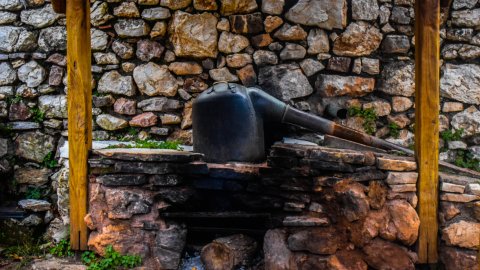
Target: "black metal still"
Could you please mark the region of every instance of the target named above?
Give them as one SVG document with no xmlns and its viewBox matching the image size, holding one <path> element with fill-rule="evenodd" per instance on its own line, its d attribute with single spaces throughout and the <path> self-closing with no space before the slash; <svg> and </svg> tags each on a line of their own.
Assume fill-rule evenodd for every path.
<svg viewBox="0 0 480 270">
<path fill-rule="evenodd" d="M 261 161 L 265 159 L 264 122 L 284 123 L 299 126 L 313 131 L 331 135 L 348 140 L 378 148 L 389 150 L 399 150 L 411 155 L 415 154 L 412 150 L 353 129 L 340 125 L 321 117 L 303 112 L 288 105 L 259 89 L 254 87 L 247 88 L 238 84 L 221 82 L 214 85 L 198 96 L 193 104 L 193 135 L 194 151 L 203 153 L 208 162 L 226 162 L 230 161 L 251 162 Z M 462 173 L 479 177 L 480 173 L 440 161 L 442 167 Z"/>
</svg>

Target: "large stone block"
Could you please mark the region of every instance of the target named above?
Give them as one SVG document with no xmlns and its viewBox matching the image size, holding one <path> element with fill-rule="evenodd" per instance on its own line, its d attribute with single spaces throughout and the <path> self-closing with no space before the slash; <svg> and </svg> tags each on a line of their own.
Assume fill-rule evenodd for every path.
<svg viewBox="0 0 480 270">
<path fill-rule="evenodd" d="M 347 4 L 345 0 L 300 0 L 285 14 L 286 18 L 290 21 L 300 24 L 311 26 L 315 26 L 330 30 L 335 28 L 338 29 L 343 29 L 347 23 Z"/>
</svg>

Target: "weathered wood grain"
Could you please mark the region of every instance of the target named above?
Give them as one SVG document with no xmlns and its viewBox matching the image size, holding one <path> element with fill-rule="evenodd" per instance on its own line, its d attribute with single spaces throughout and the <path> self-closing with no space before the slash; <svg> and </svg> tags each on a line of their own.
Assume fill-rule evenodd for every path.
<svg viewBox="0 0 480 270">
<path fill-rule="evenodd" d="M 416 107 L 415 138 L 415 147 L 419 173 L 418 190 L 419 203 L 418 211 L 421 222 L 419 231 L 418 250 L 419 263 L 436 263 L 438 259 L 437 243 L 438 235 L 437 209 L 438 205 L 438 164 L 439 134 L 439 99 L 440 37 L 439 33 L 440 23 L 440 0 L 415 1 L 415 85 L 416 89 L 415 96 Z"/>
<path fill-rule="evenodd" d="M 90 32 L 90 5 L 89 1 L 81 0 L 69 0 L 66 7 L 67 29 L 67 61 L 68 83 L 68 132 L 70 177 L 69 181 L 70 199 L 70 237 L 72 250 L 87 250 L 88 229 L 83 219 L 87 213 L 87 165 L 88 155 L 92 142 L 92 124 L 91 65 Z"/>
</svg>

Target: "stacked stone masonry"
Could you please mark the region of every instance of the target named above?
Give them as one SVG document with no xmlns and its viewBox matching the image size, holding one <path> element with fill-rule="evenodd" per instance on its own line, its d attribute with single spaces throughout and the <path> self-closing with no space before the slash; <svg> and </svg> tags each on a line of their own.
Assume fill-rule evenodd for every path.
<svg viewBox="0 0 480 270">
<path fill-rule="evenodd" d="M 412 159 L 364 151 L 345 150 L 315 146 L 275 144 L 265 164 L 228 163 L 224 164 L 209 164 L 202 161 L 202 155 L 191 153 L 159 150 L 121 149 L 97 150 L 91 160 L 89 214 L 85 219 L 92 232 L 89 239 L 89 246 L 100 254 L 106 245 L 112 244 L 119 251 L 142 254 L 146 259 L 146 264 L 153 269 L 177 269 L 184 248 L 189 227 L 169 217 L 174 213 L 186 211 L 190 213 L 205 212 L 265 213 L 269 220 L 263 240 L 264 269 L 415 269 L 416 257 L 415 249 L 420 221 L 415 209 L 417 205 L 416 185 L 417 179 L 416 164 Z M 480 180 L 446 174 L 441 174 L 441 235 L 440 257 L 447 269 L 477 269 L 480 222 L 480 195 L 477 190 Z M 212 200 L 217 205 L 212 208 Z"/>
<path fill-rule="evenodd" d="M 353 128 L 373 132 L 376 136 L 410 147 L 414 140 L 414 0 L 257 0 L 142 0 L 134 1 L 106 0 L 91 2 L 93 124 L 93 140 L 172 139 L 189 144 L 192 140 L 191 113 L 192 103 L 196 96 L 217 81 L 237 82 L 248 86 L 258 85 L 271 94 L 300 109 L 327 117 Z M 26 210 L 28 215 L 18 223 L 28 226 L 48 225 L 48 235 L 56 241 L 64 237 L 68 230 L 68 168 L 61 158 L 58 166 L 45 167 L 46 161 L 60 158 L 60 148 L 67 138 L 66 37 L 65 16 L 53 12 L 49 0 L 0 0 L 0 180 L 8 187 L 0 191 L 0 201 L 14 201 Z M 475 0 L 453 0 L 450 7 L 442 10 L 441 42 L 441 131 L 464 130 L 454 141 L 442 142 L 441 160 L 454 162 L 468 155 L 470 159 L 480 159 L 480 2 Z M 373 126 L 360 116 L 344 114 L 351 107 L 374 110 L 377 117 Z M 442 195 L 445 200 L 466 200 L 477 189 L 466 186 L 464 192 Z M 19 201 L 28 198 L 31 190 L 41 192 L 39 201 Z M 449 209 L 462 202 L 452 202 L 444 209 Z M 412 184 L 393 188 L 414 189 Z"/>
</svg>

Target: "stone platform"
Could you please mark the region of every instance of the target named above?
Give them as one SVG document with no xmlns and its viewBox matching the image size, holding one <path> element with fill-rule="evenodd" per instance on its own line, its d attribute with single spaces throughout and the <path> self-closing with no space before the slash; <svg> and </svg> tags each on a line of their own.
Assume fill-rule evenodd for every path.
<svg viewBox="0 0 480 270">
<path fill-rule="evenodd" d="M 263 242 L 263 269 L 414 269 L 417 258 L 414 246 L 418 237 L 419 219 L 415 209 L 418 199 L 416 193 L 417 174 L 415 161 L 411 158 L 372 152 L 336 149 L 319 146 L 291 144 L 274 144 L 265 163 L 259 164 L 232 163 L 212 164 L 204 162 L 202 154 L 167 150 L 143 149 L 112 149 L 96 150 L 90 159 L 90 188 L 89 213 L 85 219 L 91 231 L 88 246 L 100 253 L 110 244 L 122 253 L 139 254 L 144 257 L 146 269 L 177 269 L 187 244 L 197 235 L 207 237 L 209 232 L 221 237 L 240 231 Z M 442 174 L 440 187 L 441 259 L 446 265 L 446 269 L 475 269 L 479 243 L 480 225 L 479 179 Z"/>
</svg>

